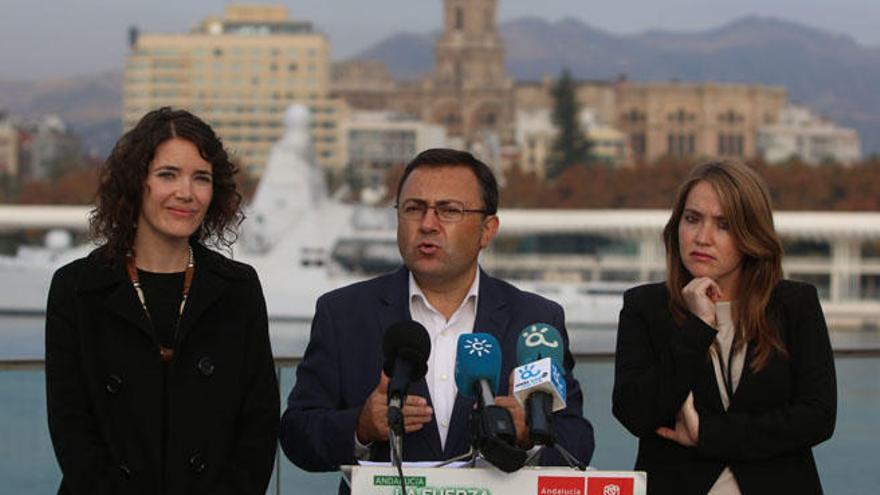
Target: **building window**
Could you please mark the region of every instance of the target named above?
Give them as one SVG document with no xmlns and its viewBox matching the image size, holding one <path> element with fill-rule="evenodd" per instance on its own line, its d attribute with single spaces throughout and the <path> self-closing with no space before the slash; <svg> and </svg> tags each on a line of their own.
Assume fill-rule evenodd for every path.
<svg viewBox="0 0 880 495">
<path fill-rule="evenodd" d="M 740 123 L 744 121 L 744 115 L 737 113 L 734 109 L 730 109 L 718 115 L 718 121 L 723 124 L 734 125 Z"/>
<path fill-rule="evenodd" d="M 722 156 L 735 156 L 739 157 L 744 156 L 744 137 L 740 134 L 736 134 L 720 133 L 718 136 L 718 154 Z"/>
<path fill-rule="evenodd" d="M 645 133 L 634 133 L 630 135 L 630 139 L 632 150 L 635 156 L 644 157 L 646 153 L 646 138 Z"/>
<path fill-rule="evenodd" d="M 667 154 L 673 156 L 691 156 L 695 154 L 695 138 L 694 134 L 672 133 L 667 136 Z"/>
<path fill-rule="evenodd" d="M 859 295 L 861 299 L 872 300 L 880 300 L 880 275 L 872 274 L 864 274 L 859 277 Z"/>
<path fill-rule="evenodd" d="M 636 109 L 633 109 L 623 114 L 622 119 L 625 123 L 634 124 L 644 123 L 646 120 L 646 115 L 642 112 Z"/>
<path fill-rule="evenodd" d="M 683 109 L 679 109 L 679 110 L 673 113 L 668 114 L 668 120 L 676 124 L 682 125 L 690 122 L 694 122 L 696 118 L 695 114 L 688 112 Z"/>
<path fill-rule="evenodd" d="M 445 125 L 451 127 L 459 124 L 461 120 L 456 113 L 451 112 L 446 114 L 442 120 Z"/>
<path fill-rule="evenodd" d="M 463 9 L 459 7 L 460 8 L 456 8 L 455 17 L 455 30 L 464 30 L 464 14 Z"/>
</svg>

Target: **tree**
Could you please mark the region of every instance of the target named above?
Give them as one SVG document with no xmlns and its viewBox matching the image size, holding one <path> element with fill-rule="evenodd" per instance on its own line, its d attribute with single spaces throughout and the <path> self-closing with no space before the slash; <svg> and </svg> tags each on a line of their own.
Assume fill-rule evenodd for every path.
<svg viewBox="0 0 880 495">
<path fill-rule="evenodd" d="M 554 99 L 554 105 L 552 120 L 557 130 L 557 135 L 552 146 L 548 162 L 547 178 L 552 179 L 559 175 L 565 169 L 573 165 L 585 164 L 590 162 L 590 156 L 591 144 L 584 134 L 579 122 L 580 108 L 576 98 L 576 86 L 567 67 L 562 72 L 560 77 L 552 88 L 551 93 Z"/>
</svg>

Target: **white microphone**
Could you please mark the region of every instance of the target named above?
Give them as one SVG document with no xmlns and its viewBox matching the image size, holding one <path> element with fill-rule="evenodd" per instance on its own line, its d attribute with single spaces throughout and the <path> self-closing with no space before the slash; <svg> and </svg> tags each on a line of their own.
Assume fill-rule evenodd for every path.
<svg viewBox="0 0 880 495">
<path fill-rule="evenodd" d="M 566 388 L 564 377 L 557 366 L 553 363 L 552 358 L 547 357 L 539 360 L 524 364 L 514 369 L 514 378 L 513 393 L 520 404 L 526 407 L 526 401 L 533 393 L 544 392 L 552 396 L 552 413 L 566 408 Z"/>
</svg>

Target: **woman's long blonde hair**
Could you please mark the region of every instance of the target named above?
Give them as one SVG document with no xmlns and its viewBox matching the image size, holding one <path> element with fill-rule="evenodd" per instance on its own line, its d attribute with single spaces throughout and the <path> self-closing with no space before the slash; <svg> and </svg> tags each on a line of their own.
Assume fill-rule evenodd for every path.
<svg viewBox="0 0 880 495">
<path fill-rule="evenodd" d="M 678 230 L 688 195 L 693 186 L 702 181 L 709 183 L 716 192 L 736 246 L 743 255 L 734 315 L 742 337 L 734 341 L 737 348 L 752 340 L 756 343 L 752 364 L 753 372 L 762 369 L 774 352 L 787 353 L 776 328 L 766 312 L 772 292 L 782 276 L 781 262 L 783 251 L 781 242 L 775 230 L 768 190 L 763 180 L 749 167 L 736 161 L 714 161 L 697 166 L 691 171 L 678 190 L 671 216 L 663 231 L 667 265 L 667 286 L 670 296 L 670 309 L 677 323 L 681 325 L 687 316 L 687 307 L 682 295 L 682 289 L 693 277 L 685 267 L 681 258 Z"/>
</svg>

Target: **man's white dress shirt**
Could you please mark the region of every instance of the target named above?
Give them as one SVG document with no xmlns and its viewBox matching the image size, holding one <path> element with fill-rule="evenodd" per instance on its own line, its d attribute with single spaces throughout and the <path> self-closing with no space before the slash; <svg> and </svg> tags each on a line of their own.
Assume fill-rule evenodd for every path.
<svg viewBox="0 0 880 495">
<path fill-rule="evenodd" d="M 470 289 L 460 305 L 448 320 L 431 305 L 420 288 L 411 272 L 409 274 L 409 308 L 412 319 L 425 326 L 431 341 L 431 351 L 428 361 L 426 380 L 440 437 L 441 449 L 445 446 L 457 392 L 454 374 L 458 338 L 461 334 L 473 332 L 476 316 L 479 288 L 480 272 L 477 271 Z M 369 453 L 368 446 L 360 443 L 355 434 L 355 451 L 357 459 L 366 459 Z"/>
</svg>

